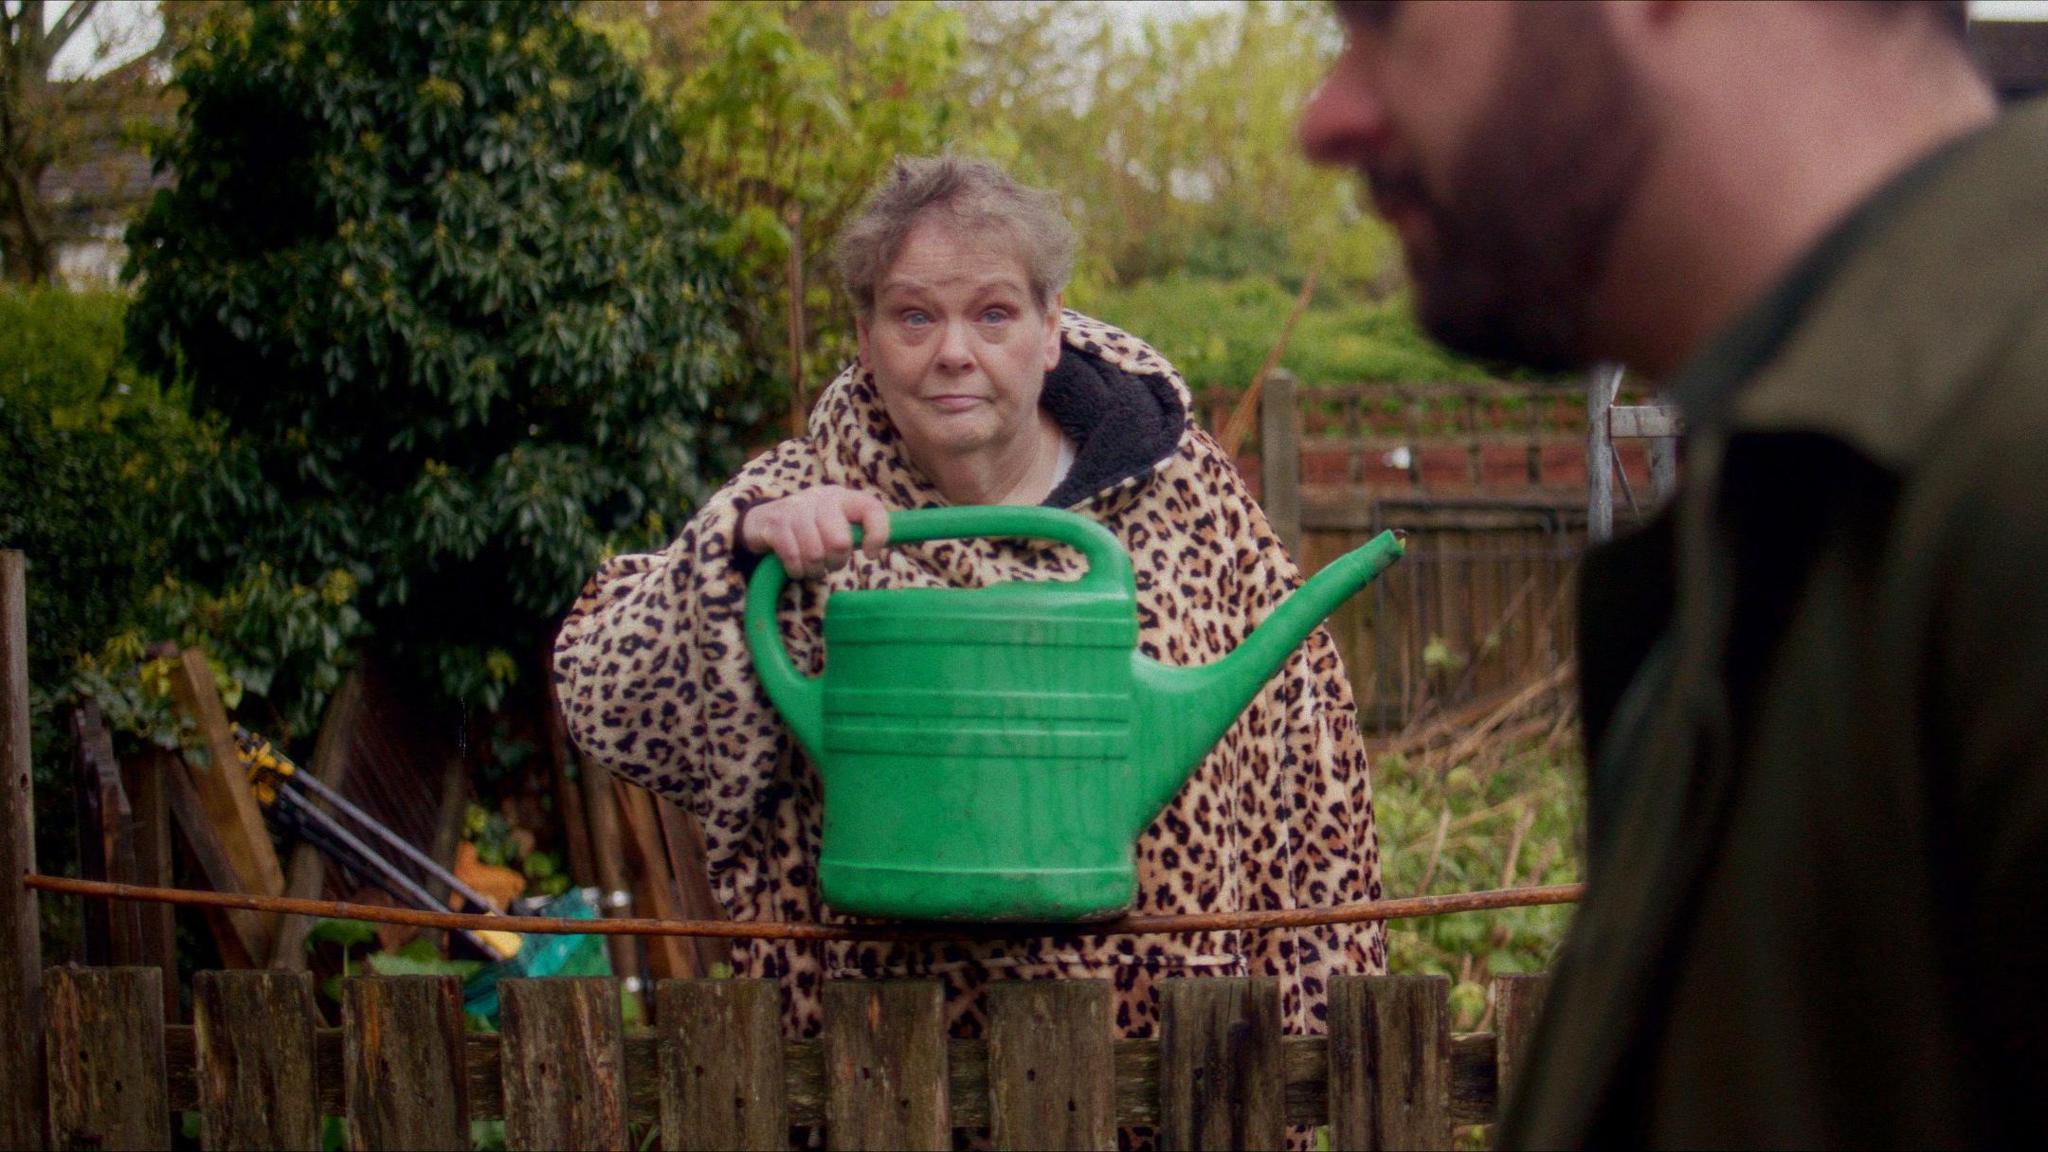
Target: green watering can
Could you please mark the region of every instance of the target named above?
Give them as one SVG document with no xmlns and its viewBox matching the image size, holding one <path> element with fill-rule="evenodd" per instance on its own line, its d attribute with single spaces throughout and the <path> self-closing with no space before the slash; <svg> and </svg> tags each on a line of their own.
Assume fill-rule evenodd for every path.
<svg viewBox="0 0 2048 1152">
<path fill-rule="evenodd" d="M 1078 581 L 1012 582 L 979 589 L 920 588 L 847 591 L 830 596 L 823 623 L 828 667 L 817 679 L 799 674 L 780 640 L 775 609 L 787 575 L 776 556 L 763 558 L 747 590 L 746 631 L 757 672 L 775 706 L 822 774 L 825 802 L 820 878 L 825 900 L 839 912 L 896 918 L 968 920 L 1078 920 L 1112 915 L 1129 907 L 1136 893 L 1134 843 L 1263 685 L 1323 618 L 1402 555 L 1402 540 L 1389 531 L 1324 568 L 1286 601 L 1228 657 L 1203 667 L 1173 668 L 1140 655 L 1133 566 L 1115 535 L 1077 514 L 1043 507 L 973 506 L 892 513 L 890 544 L 967 537 L 1043 538 L 1082 552 L 1089 569 Z"/>
</svg>

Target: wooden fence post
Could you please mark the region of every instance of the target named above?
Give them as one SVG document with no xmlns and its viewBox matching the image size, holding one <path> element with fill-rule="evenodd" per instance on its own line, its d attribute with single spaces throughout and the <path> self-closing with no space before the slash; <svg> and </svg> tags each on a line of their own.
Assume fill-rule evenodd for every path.
<svg viewBox="0 0 2048 1152">
<path fill-rule="evenodd" d="M 320 1141 L 320 1111 L 317 1103 L 314 1006 L 311 974 L 303 972 L 197 972 L 193 985 L 196 1067 L 202 1146 L 209 1149 L 318 1148 Z"/>
<path fill-rule="evenodd" d="M 47 974 L 46 999 L 51 1142 L 59 1148 L 169 1148 L 171 1142 L 162 982 L 159 970 L 142 967 L 113 968 L 51 968 Z"/>
<path fill-rule="evenodd" d="M 936 981 L 829 981 L 823 987 L 826 1141 L 830 1149 L 949 1149 L 952 1144 L 942 989 Z"/>
<path fill-rule="evenodd" d="M 164 774 L 174 766 L 169 754 L 152 746 L 139 757 L 121 764 L 124 785 L 135 821 L 133 839 L 138 883 L 156 887 L 171 887 L 173 845 L 169 804 Z M 181 1019 L 176 958 L 174 906 L 166 903 L 138 904 L 141 923 L 141 936 L 138 955 L 133 962 L 157 968 L 161 972 L 163 1009 L 166 1023 Z"/>
<path fill-rule="evenodd" d="M 1166 980 L 1160 986 L 1160 1088 L 1161 1146 L 1189 1150 L 1279 1148 L 1285 1143 L 1285 1081 L 1282 1044 L 1281 993 L 1277 981 L 1270 978 L 1195 978 Z"/>
<path fill-rule="evenodd" d="M 44 1065 L 41 990 L 42 966 L 37 895 L 20 881 L 35 870 L 27 647 L 25 555 L 18 550 L 0 550 L 0 1017 L 17 1033 L 0 1047 L 0 1146 L 39 1149 L 45 1146 L 46 1074 Z"/>
<path fill-rule="evenodd" d="M 620 986 L 613 978 L 548 978 L 503 981 L 500 985 L 501 1004 L 503 1109 L 508 1146 L 517 1149 L 614 1149 L 627 1147 L 625 1060 Z"/>
<path fill-rule="evenodd" d="M 1272 527 L 1289 554 L 1300 560 L 1301 536 L 1300 454 L 1301 430 L 1297 382 L 1293 374 L 1277 368 L 1267 375 L 1260 400 L 1261 440 L 1260 446 L 1261 504 Z"/>
<path fill-rule="evenodd" d="M 1587 386 L 1587 468 L 1589 489 L 1588 506 L 1588 543 L 1604 543 L 1613 536 L 1613 500 L 1614 468 L 1609 412 L 1618 391 L 1622 369 L 1602 364 L 1589 374 Z"/>
<path fill-rule="evenodd" d="M 1329 1060 L 1327 1097 L 1334 1149 L 1446 1149 L 1450 1147 L 1451 1048 L 1447 999 L 1450 981 L 1442 976 L 1365 977 L 1340 975 L 1329 988 Z"/>
<path fill-rule="evenodd" d="M 730 1149 L 783 1149 L 790 1140 L 778 988 L 773 981 L 756 979 L 662 980 L 655 993 L 662 1146 L 667 1152 Z"/>
<path fill-rule="evenodd" d="M 1496 1036 L 1497 1116 L 1505 1116 L 1512 1101 L 1512 1094 L 1531 1039 L 1541 1016 L 1549 985 L 1548 974 L 1497 976 L 1494 981 Z"/>
<path fill-rule="evenodd" d="M 993 1141 L 998 1149 L 1115 1149 L 1112 987 L 1106 980 L 1046 982 L 1001 982 L 989 987 L 988 1077 Z"/>
<path fill-rule="evenodd" d="M 413 976 L 353 979 L 343 982 L 344 1068 L 348 1145 L 351 1149 L 456 1148 L 468 1146 L 470 1134 L 461 986 L 454 977 Z"/>
</svg>

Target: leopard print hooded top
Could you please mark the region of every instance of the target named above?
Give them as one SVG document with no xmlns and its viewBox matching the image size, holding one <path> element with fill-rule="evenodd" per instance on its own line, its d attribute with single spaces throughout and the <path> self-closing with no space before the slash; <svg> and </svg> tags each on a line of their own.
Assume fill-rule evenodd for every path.
<svg viewBox="0 0 2048 1152">
<path fill-rule="evenodd" d="M 756 682 L 743 635 L 745 559 L 734 546 L 743 510 L 822 483 L 868 490 L 898 510 L 946 503 L 906 458 L 869 374 L 852 366 L 820 395 L 806 437 L 787 441 L 752 462 L 705 504 L 666 552 L 613 558 L 588 583 L 556 642 L 556 683 L 573 738 L 600 765 L 689 809 L 704 828 L 712 890 L 733 919 L 834 922 L 816 884 L 822 814 L 820 781 Z M 1202 665 L 1227 655 L 1301 580 L 1230 460 L 1192 420 L 1190 396 L 1176 371 L 1140 340 L 1071 311 L 1063 315 L 1064 357 L 1048 378 L 1042 403 L 1077 447 L 1073 466 L 1046 502 L 1097 519 L 1123 542 L 1136 567 L 1141 651 L 1170 665 Z M 1370 785 L 1350 688 L 1331 636 L 1319 627 L 1264 688 L 1138 842 L 1137 914 L 1279 909 L 1378 899 L 1381 894 Z M 737 942 L 734 965 L 741 974 L 778 979 L 790 1036 L 819 1033 L 821 979 L 910 975 L 943 980 L 954 1035 L 981 1034 L 981 988 L 992 979 L 1109 978 L 1118 990 L 1116 1026 L 1122 1036 L 1152 1035 L 1159 978 L 1209 975 L 1281 977 L 1287 1029 L 1320 1033 L 1329 976 L 1384 971 L 1382 924 L 1263 932 L 947 943 Z M 960 540 L 908 546 L 854 559 L 822 580 L 795 582 L 783 600 L 780 628 L 796 666 L 812 675 L 823 669 L 822 606 L 829 590 L 929 586 L 978 587 L 1004 581 L 1076 578 L 1084 567 L 1078 552 L 1044 541 Z"/>
</svg>

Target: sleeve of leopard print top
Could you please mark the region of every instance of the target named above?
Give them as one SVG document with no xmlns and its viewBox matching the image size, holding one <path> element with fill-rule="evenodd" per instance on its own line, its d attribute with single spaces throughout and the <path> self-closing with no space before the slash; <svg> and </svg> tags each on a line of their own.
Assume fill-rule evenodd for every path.
<svg viewBox="0 0 2048 1152">
<path fill-rule="evenodd" d="M 745 580 L 736 549 L 738 522 L 746 509 L 818 483 L 814 450 L 803 440 L 790 440 L 752 462 L 696 512 L 675 541 L 661 553 L 622 555 L 607 561 L 588 582 L 558 634 L 554 656 L 555 683 L 567 726 L 577 745 L 596 763 L 689 809 L 703 826 L 713 875 L 728 865 L 776 771 L 785 735 L 752 676 L 744 636 Z"/>
</svg>

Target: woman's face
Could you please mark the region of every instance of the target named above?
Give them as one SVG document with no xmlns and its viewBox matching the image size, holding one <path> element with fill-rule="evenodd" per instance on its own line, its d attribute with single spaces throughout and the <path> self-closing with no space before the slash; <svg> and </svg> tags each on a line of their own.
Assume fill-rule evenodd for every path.
<svg viewBox="0 0 2048 1152">
<path fill-rule="evenodd" d="M 962 460 L 998 459 L 1034 434 L 1045 374 L 1059 362 L 1060 344 L 1057 306 L 1049 308 L 1032 293 L 1026 267 L 1006 237 L 975 238 L 942 219 L 928 218 L 915 225 L 895 261 L 877 286 L 873 314 L 856 324 L 862 360 L 873 373 L 885 407 L 915 461 L 926 467 Z"/>
</svg>

